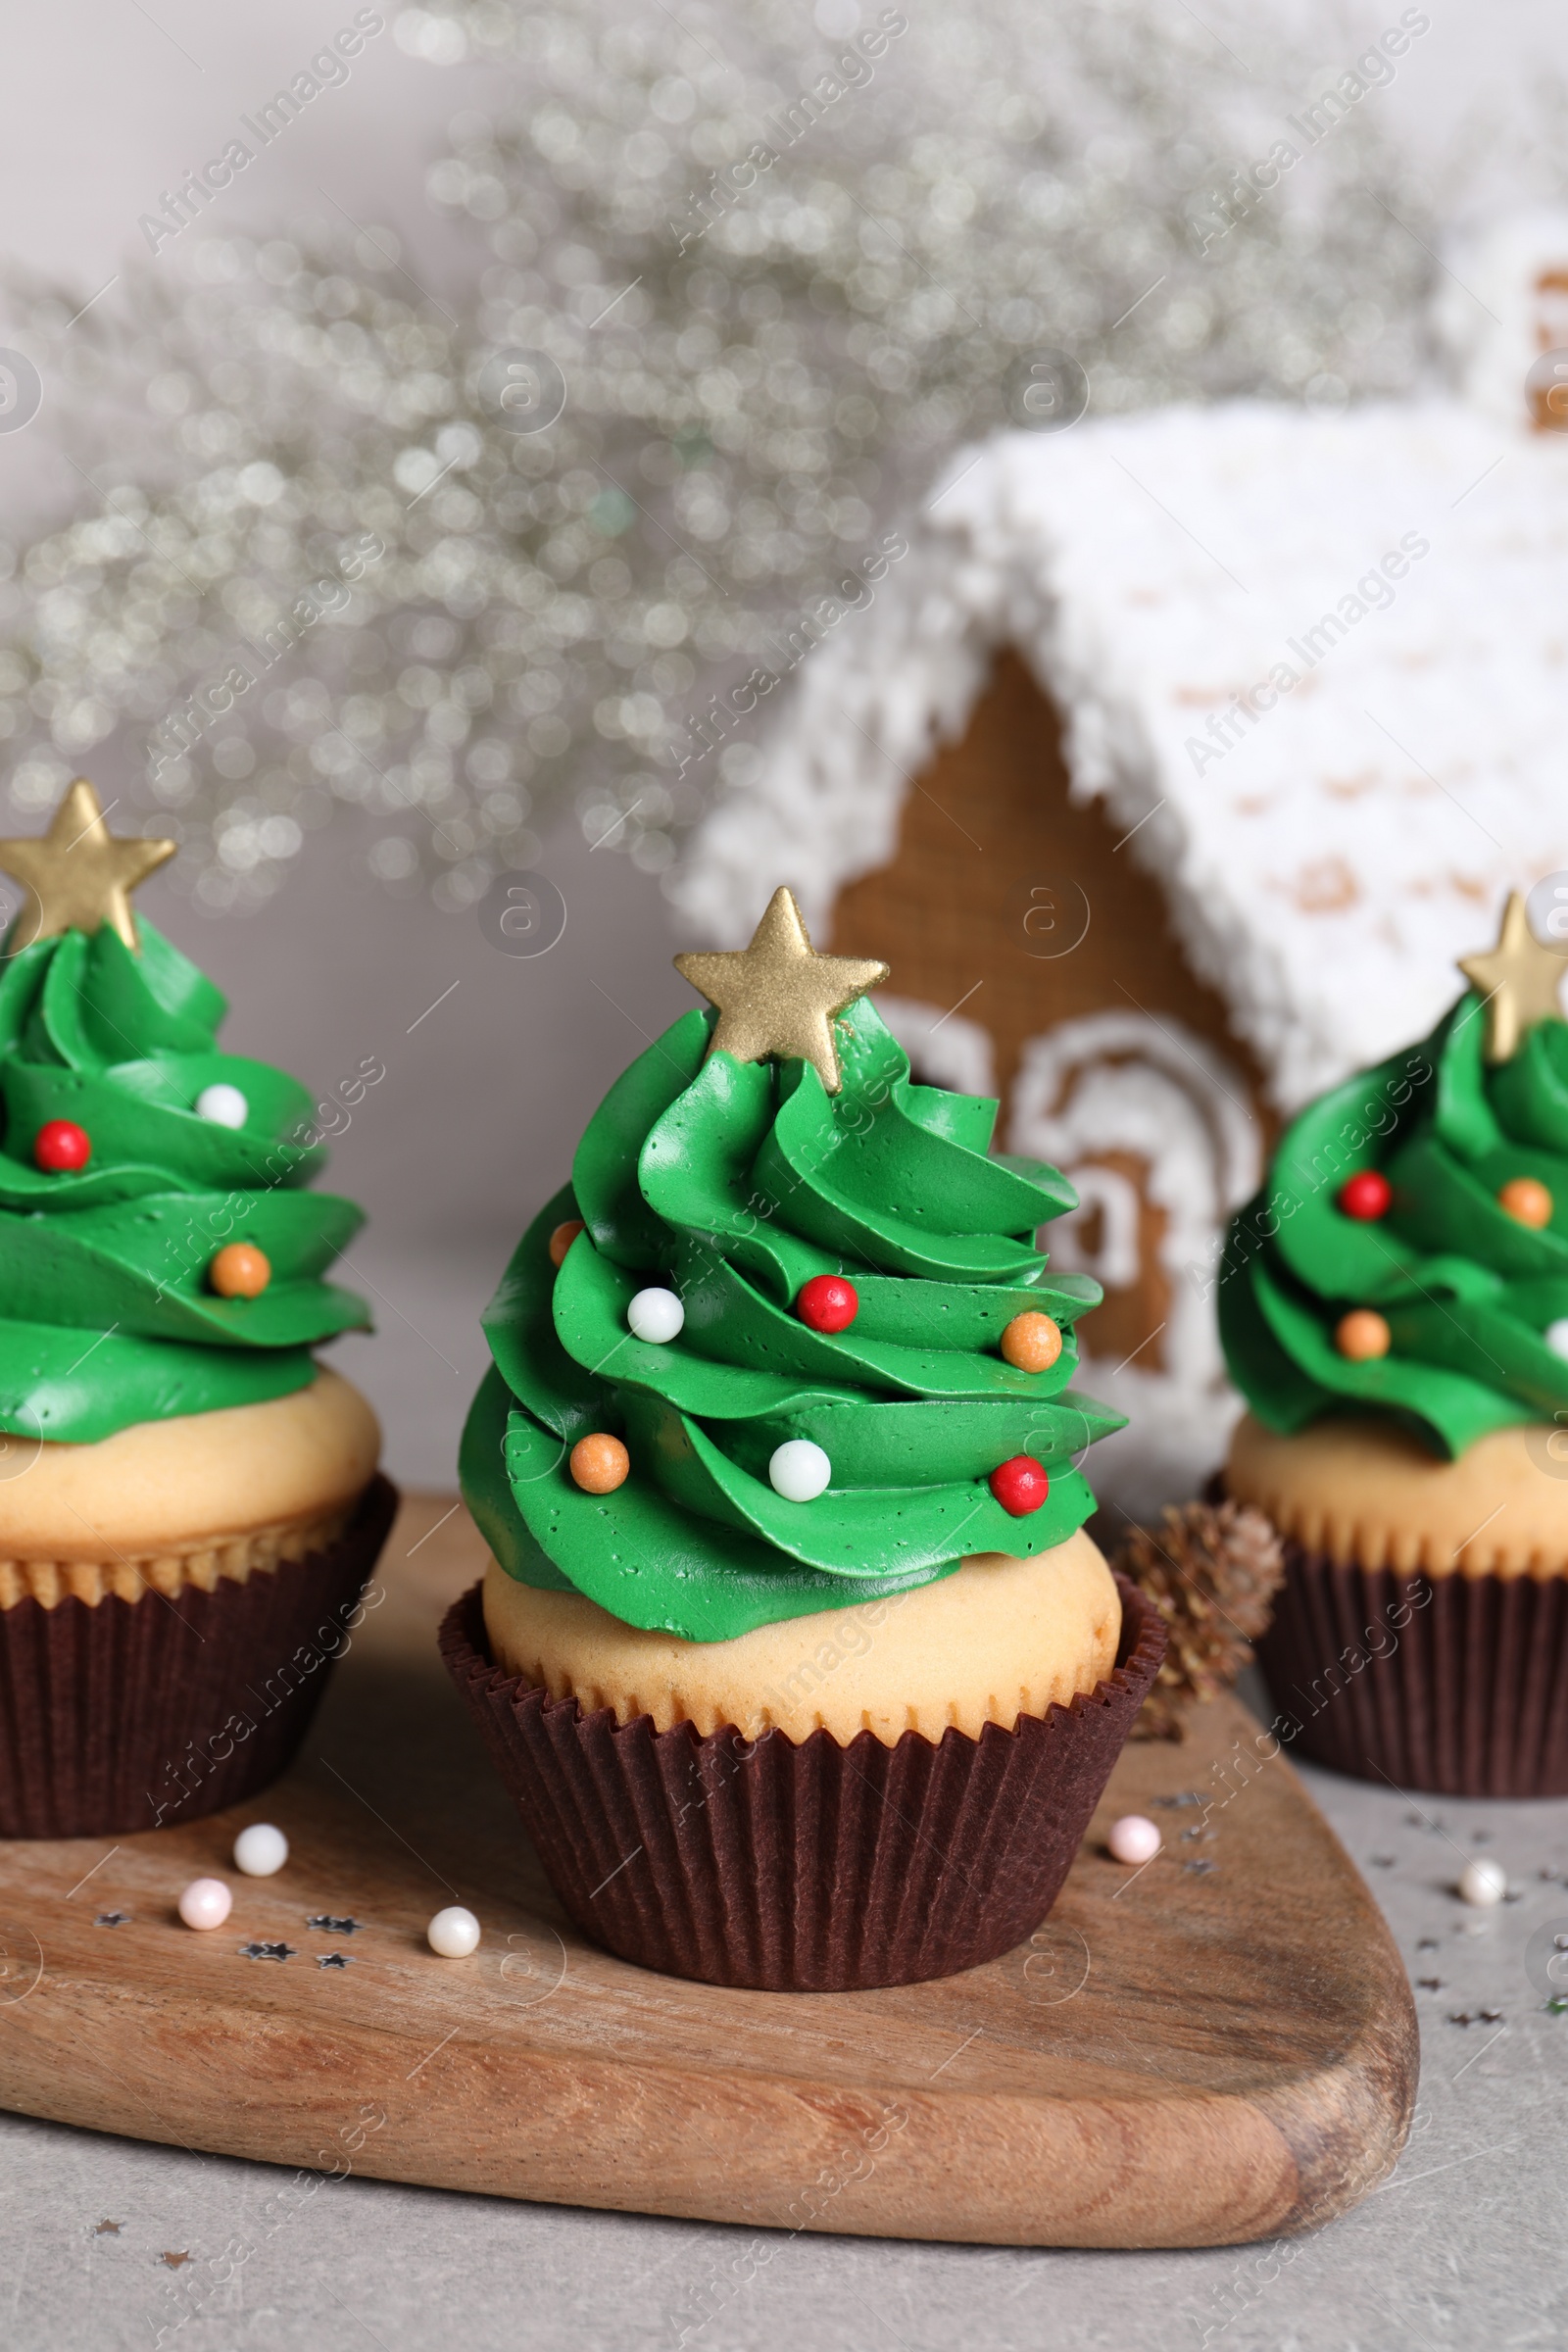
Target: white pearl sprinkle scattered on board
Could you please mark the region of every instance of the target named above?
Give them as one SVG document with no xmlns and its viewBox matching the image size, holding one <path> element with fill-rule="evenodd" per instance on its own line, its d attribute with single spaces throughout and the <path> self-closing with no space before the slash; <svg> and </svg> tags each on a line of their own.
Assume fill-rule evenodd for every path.
<svg viewBox="0 0 1568 2352">
<path fill-rule="evenodd" d="M 236 1836 L 233 1851 L 234 1866 L 247 1876 L 269 1877 L 279 1871 L 288 1860 L 289 1848 L 285 1835 L 272 1824 L 254 1822 Z"/>
<path fill-rule="evenodd" d="M 1128 1815 L 1118 1819 L 1111 1828 L 1107 1840 L 1108 1850 L 1114 1859 L 1128 1866 L 1140 1865 L 1148 1862 L 1159 1851 L 1162 1841 L 1161 1833 L 1152 1820 L 1144 1816 Z"/>
<path fill-rule="evenodd" d="M 1544 1335 L 1545 1346 L 1560 1357 L 1568 1357 L 1568 1316 L 1555 1320 L 1546 1327 Z"/>
<path fill-rule="evenodd" d="M 1480 1857 L 1468 1861 L 1461 1871 L 1458 1882 L 1458 1891 L 1465 1902 L 1478 1908 L 1490 1908 L 1499 1903 L 1505 1894 L 1507 1886 L 1506 1874 L 1501 1864 L 1490 1857 Z"/>
<path fill-rule="evenodd" d="M 822 1494 L 830 1483 L 832 1472 L 829 1456 L 822 1447 L 808 1440 L 792 1440 L 781 1445 L 770 1457 L 768 1473 L 773 1490 L 785 1499 L 795 1502 L 808 1502 Z"/>
<path fill-rule="evenodd" d="M 683 1329 L 685 1317 L 682 1301 L 674 1292 L 661 1287 L 651 1287 L 641 1291 L 633 1297 L 626 1309 L 626 1320 L 633 1335 L 644 1342 L 657 1345 L 665 1345 L 677 1338 Z"/>
<path fill-rule="evenodd" d="M 207 1877 L 194 1880 L 183 1889 L 178 1902 L 178 1913 L 183 1923 L 192 1930 L 208 1931 L 221 1927 L 232 1909 L 232 1894 L 226 1884 L 215 1878 Z"/>
<path fill-rule="evenodd" d="M 482 1936 L 479 1922 L 471 1912 L 461 1906 L 448 1906 L 433 1916 L 425 1932 L 431 1950 L 440 1956 L 455 1959 L 469 1956 L 477 1947 Z"/>
<path fill-rule="evenodd" d="M 216 1082 L 202 1090 L 194 1105 L 197 1115 L 211 1123 L 233 1129 L 244 1127 L 250 1106 L 245 1096 L 236 1086 L 226 1082 Z"/>
</svg>

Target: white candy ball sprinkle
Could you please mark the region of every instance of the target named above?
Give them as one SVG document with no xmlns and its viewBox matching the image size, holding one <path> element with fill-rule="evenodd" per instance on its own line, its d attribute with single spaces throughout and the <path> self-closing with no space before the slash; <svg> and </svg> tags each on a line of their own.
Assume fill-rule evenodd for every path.
<svg viewBox="0 0 1568 2352">
<path fill-rule="evenodd" d="M 1463 1900 L 1474 1907 L 1488 1908 L 1494 1906 L 1502 1900 L 1507 1888 L 1506 1873 L 1500 1863 L 1489 1857 L 1471 1859 L 1464 1866 L 1459 1876 L 1458 1890 Z"/>
<path fill-rule="evenodd" d="M 217 1082 L 205 1088 L 197 1098 L 195 1107 L 197 1115 L 208 1121 L 227 1128 L 236 1129 L 244 1127 L 250 1109 L 245 1095 L 234 1085 L 224 1082 Z"/>
<path fill-rule="evenodd" d="M 677 1338 L 682 1331 L 685 1319 L 682 1301 L 674 1292 L 662 1287 L 652 1287 L 639 1292 L 631 1300 L 626 1311 L 626 1320 L 633 1335 L 644 1342 L 664 1346 Z"/>
<path fill-rule="evenodd" d="M 279 1871 L 288 1860 L 289 1848 L 285 1835 L 273 1825 L 256 1822 L 238 1833 L 233 1849 L 233 1860 L 236 1868 L 246 1875 L 257 1877 L 269 1877 Z"/>
<path fill-rule="evenodd" d="M 1544 1344 L 1558 1356 L 1568 1358 L 1568 1317 L 1555 1319 L 1544 1332 Z"/>
<path fill-rule="evenodd" d="M 228 1917 L 232 1906 L 232 1894 L 225 1882 L 210 1877 L 193 1880 L 179 1896 L 178 1912 L 183 1924 L 194 1930 L 205 1931 L 219 1929 Z"/>
<path fill-rule="evenodd" d="M 441 1957 L 463 1958 L 472 1954 L 481 1940 L 480 1925 L 474 1915 L 463 1906 L 450 1906 L 437 1913 L 429 1922 L 426 1933 L 430 1948 Z"/>
<path fill-rule="evenodd" d="M 771 1486 L 783 1498 L 796 1502 L 809 1501 L 819 1495 L 830 1484 L 832 1468 L 827 1452 L 811 1441 L 794 1439 L 780 1446 L 770 1457 L 768 1473 Z"/>
<path fill-rule="evenodd" d="M 1144 1816 L 1128 1815 L 1118 1819 L 1111 1828 L 1107 1841 L 1109 1851 L 1114 1859 L 1126 1865 L 1135 1866 L 1147 1863 L 1159 1851 L 1162 1841 L 1161 1833 L 1152 1820 Z"/>
</svg>

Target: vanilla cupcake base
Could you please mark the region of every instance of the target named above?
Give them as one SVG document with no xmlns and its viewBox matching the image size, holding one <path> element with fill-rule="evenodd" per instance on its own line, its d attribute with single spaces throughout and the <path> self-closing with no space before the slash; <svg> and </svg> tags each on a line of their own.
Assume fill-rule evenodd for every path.
<svg viewBox="0 0 1568 2352">
<path fill-rule="evenodd" d="M 390 1526 L 397 1494 L 374 1471 L 379 1433 L 368 1403 L 335 1374 L 322 1373 L 306 1391 L 265 1403 L 134 1426 L 93 1445 L 49 1444 L 0 1487 L 0 1837 L 118 1836 L 198 1817 L 255 1793 L 289 1763 L 353 1625 L 362 1591 Z"/>
<path fill-rule="evenodd" d="M 1409 1573 L 1548 1577 L 1568 1574 L 1568 1434 L 1550 1424 L 1516 1424 L 1487 1434 L 1452 1460 L 1439 1459 L 1412 1435 L 1388 1420 L 1331 1416 L 1293 1436 L 1277 1435 L 1248 1413 L 1237 1425 L 1224 1477 L 1228 1494 L 1266 1512 L 1282 1535 L 1338 1562 Z"/>
<path fill-rule="evenodd" d="M 447 1614 L 441 1651 L 564 1908 L 585 1933 L 629 1962 L 704 1982 L 766 1989 L 838 1990 L 918 1982 L 981 1965 L 1023 1940 L 1049 1912 L 1165 1650 L 1163 1619 L 1129 1582 L 1114 1580 L 1121 1628 L 1115 1657 L 1094 1689 L 1004 1727 L 985 1720 L 974 1738 L 951 1725 L 932 1738 L 908 1728 L 890 1742 L 865 1728 L 844 1742 L 819 1727 L 798 1740 L 774 1726 L 749 1739 L 727 1724 L 703 1735 L 689 1715 L 661 1732 L 646 1709 L 623 1724 L 607 1704 L 586 1712 L 577 1695 L 557 1696 L 497 1661 L 487 1630 L 484 1588 L 476 1584 Z M 963 1572 L 911 1597 L 953 1589 Z M 687 1645 L 720 1654 L 742 1644 Z"/>
<path fill-rule="evenodd" d="M 844 1743 L 867 1730 L 889 1745 L 909 1730 L 936 1740 L 951 1727 L 976 1738 L 989 1721 L 1010 1730 L 1021 1715 L 1038 1716 L 1095 1689 L 1114 1667 L 1122 1608 L 1110 1570 L 1092 1539 L 1082 1531 L 1032 1560 L 996 1553 L 971 1556 L 951 1576 L 902 1593 L 763 1626 L 730 1641 L 702 1643 L 625 1624 L 585 1596 L 520 1585 L 491 1561 L 484 1583 L 484 1622 L 495 1662 L 558 1699 L 572 1694 L 587 1712 L 609 1707 L 622 1724 L 646 1714 L 660 1733 L 687 1721 L 703 1736 L 730 1724 L 750 1739 L 776 1729 L 798 1741 L 822 1729 Z"/>
<path fill-rule="evenodd" d="M 0 1484 L 0 1575 L 34 1564 L 146 1567 L 148 1580 L 169 1587 L 178 1561 L 218 1560 L 220 1566 L 194 1566 L 189 1581 L 208 1585 L 217 1574 L 234 1574 L 318 1546 L 375 1475 L 380 1432 L 369 1403 L 343 1377 L 322 1368 L 307 1388 L 269 1401 L 132 1425 L 91 1445 L 42 1441 Z"/>
<path fill-rule="evenodd" d="M 1227 1493 L 1267 1512 L 1285 1540 L 1286 1577 L 1258 1654 L 1276 1709 L 1275 1736 L 1325 1765 L 1382 1785 L 1440 1794 L 1508 1797 L 1568 1794 L 1568 1460 L 1557 1455 L 1563 1433 L 1544 1423 L 1492 1432 L 1451 1462 L 1437 1458 L 1395 1425 L 1373 1419 L 1331 1418 L 1292 1437 L 1276 1436 L 1248 1415 L 1238 1426 L 1224 1481 Z"/>
<path fill-rule="evenodd" d="M 313 1519 L 262 1530 L 190 1551 L 98 1561 L 0 1560 L 0 1612 L 24 1598 L 32 1598 L 48 1609 L 67 1597 L 94 1607 L 110 1596 L 133 1602 L 149 1590 L 169 1596 L 189 1586 L 212 1593 L 223 1579 L 242 1584 L 254 1573 L 298 1561 L 329 1548 L 343 1533 L 351 1515 L 345 1508 Z"/>
</svg>

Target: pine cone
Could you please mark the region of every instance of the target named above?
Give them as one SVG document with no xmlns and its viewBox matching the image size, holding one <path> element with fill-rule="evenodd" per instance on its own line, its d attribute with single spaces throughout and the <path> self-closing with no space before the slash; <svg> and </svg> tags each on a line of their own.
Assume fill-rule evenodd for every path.
<svg viewBox="0 0 1568 2352">
<path fill-rule="evenodd" d="M 1255 1509 L 1227 1500 L 1215 1505 L 1200 1502 L 1164 1508 L 1160 1533 L 1135 1527 L 1113 1562 L 1158 1607 L 1167 1627 L 1168 1649 L 1154 1685 L 1136 1721 L 1132 1738 L 1180 1740 L 1186 1737 L 1186 1712 L 1229 1687 L 1253 1656 L 1251 1644 L 1271 1621 L 1273 1597 L 1284 1575 L 1283 1546 L 1269 1520 Z"/>
</svg>

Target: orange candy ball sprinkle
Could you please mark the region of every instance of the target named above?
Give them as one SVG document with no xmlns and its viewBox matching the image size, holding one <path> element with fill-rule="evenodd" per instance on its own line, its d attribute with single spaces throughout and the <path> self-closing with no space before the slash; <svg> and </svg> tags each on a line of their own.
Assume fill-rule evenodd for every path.
<svg viewBox="0 0 1568 2352">
<path fill-rule="evenodd" d="M 1002 1355 L 1008 1364 L 1024 1372 L 1040 1373 L 1056 1364 L 1062 1350 L 1063 1342 L 1061 1330 L 1052 1317 L 1040 1311 L 1025 1311 L 1013 1317 L 1005 1327 L 1000 1342 Z"/>
<path fill-rule="evenodd" d="M 630 1460 L 626 1446 L 612 1435 L 595 1432 L 578 1441 L 571 1450 L 568 1467 L 574 1483 L 588 1494 L 605 1494 L 616 1491 L 629 1476 Z"/>
<path fill-rule="evenodd" d="M 569 1219 L 562 1222 L 551 1233 L 548 1245 L 549 1255 L 554 1266 L 560 1268 L 573 1241 L 584 1229 L 583 1219 Z"/>
<path fill-rule="evenodd" d="M 272 1278 L 270 1260 L 260 1249 L 245 1243 L 232 1243 L 219 1250 L 208 1267 L 208 1279 L 213 1292 L 225 1298 L 255 1298 L 265 1292 Z"/>
<path fill-rule="evenodd" d="M 1388 1355 L 1392 1343 L 1392 1334 L 1387 1320 L 1374 1310 L 1362 1308 L 1349 1311 L 1342 1318 L 1335 1332 L 1336 1344 L 1342 1355 L 1352 1361 L 1370 1361 Z"/>
<path fill-rule="evenodd" d="M 1527 1227 L 1538 1229 L 1545 1227 L 1550 1222 L 1553 1206 L 1552 1197 L 1546 1186 L 1533 1178 L 1520 1176 L 1503 1185 L 1497 1195 L 1498 1205 L 1511 1217 Z"/>
</svg>

